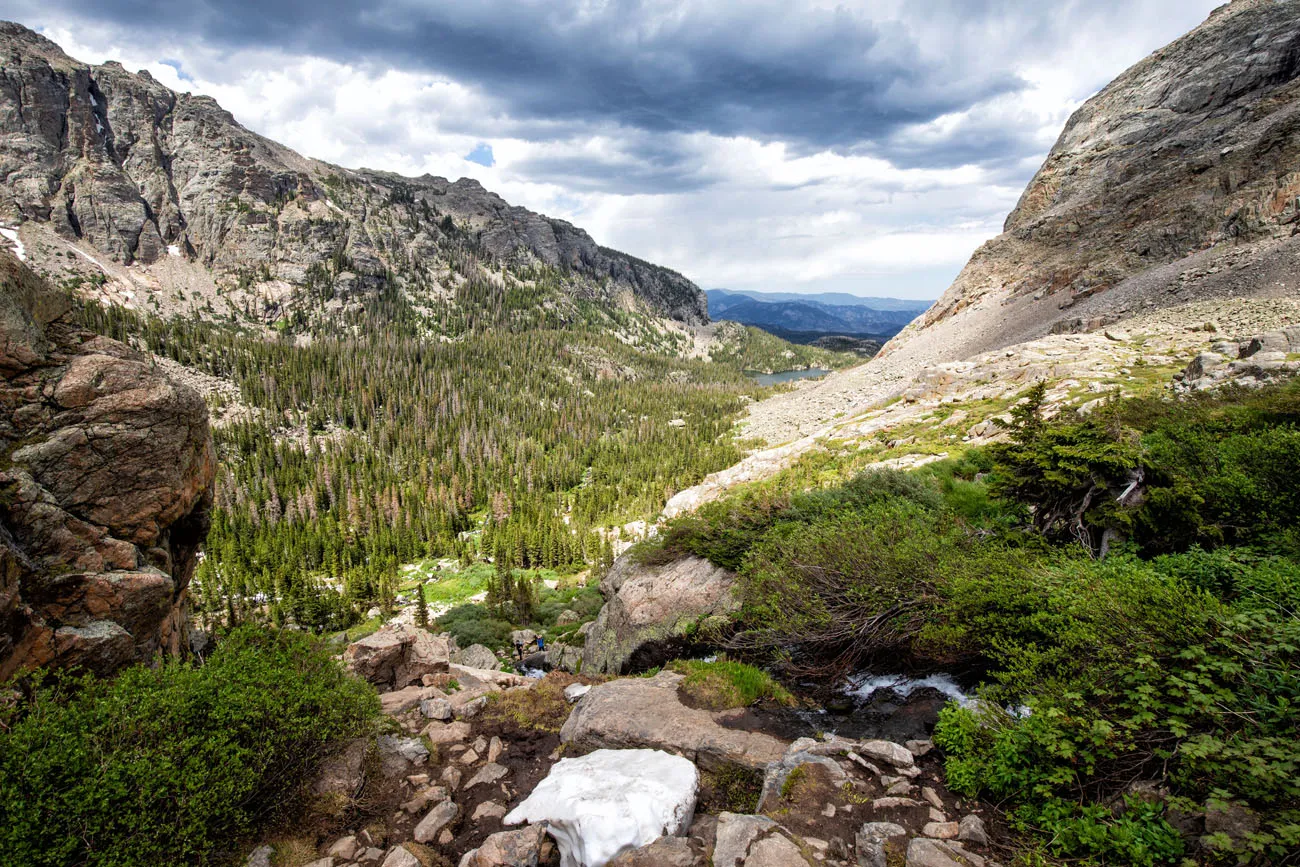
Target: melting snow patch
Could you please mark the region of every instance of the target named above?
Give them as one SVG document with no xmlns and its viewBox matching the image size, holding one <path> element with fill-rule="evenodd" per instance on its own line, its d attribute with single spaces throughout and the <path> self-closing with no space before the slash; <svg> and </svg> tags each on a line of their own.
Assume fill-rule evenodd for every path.
<svg viewBox="0 0 1300 867">
<path fill-rule="evenodd" d="M 168 245 L 167 250 L 168 255 L 174 257 L 181 257 L 181 251 L 179 245 L 172 244 L 174 245 Z"/>
<path fill-rule="evenodd" d="M 93 93 L 89 93 L 89 97 L 92 107 L 98 107 L 98 103 L 96 98 Z"/>
<path fill-rule="evenodd" d="M 971 706 L 975 701 L 966 695 L 951 676 L 942 673 L 919 679 L 914 679 L 901 675 L 874 675 L 867 672 L 851 677 L 845 689 L 845 693 L 866 701 L 877 691 L 883 689 L 890 689 L 906 698 L 919 689 L 927 688 L 937 690 L 962 706 Z"/>
<path fill-rule="evenodd" d="M 20 261 L 26 261 L 26 253 L 25 246 L 19 238 L 18 233 L 16 228 L 0 227 L 0 235 L 13 244 L 15 254 Z"/>
<path fill-rule="evenodd" d="M 560 850 L 562 867 L 602 867 L 619 854 L 642 847 L 665 835 L 680 836 L 689 828 L 694 814 L 699 775 L 695 765 L 687 759 L 657 750 L 640 749 L 636 750 L 599 750 L 584 757 L 560 760 L 527 799 L 506 816 L 503 824 L 512 825 L 523 823 L 544 824 Z"/>
</svg>

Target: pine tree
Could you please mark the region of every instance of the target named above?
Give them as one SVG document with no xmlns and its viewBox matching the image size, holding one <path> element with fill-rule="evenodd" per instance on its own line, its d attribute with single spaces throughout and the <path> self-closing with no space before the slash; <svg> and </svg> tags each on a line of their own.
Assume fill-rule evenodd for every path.
<svg viewBox="0 0 1300 867">
<path fill-rule="evenodd" d="M 425 586 L 423 580 L 417 584 L 416 591 L 416 610 L 415 614 L 416 622 L 421 628 L 429 628 L 429 612 L 426 598 L 425 597 Z"/>
</svg>

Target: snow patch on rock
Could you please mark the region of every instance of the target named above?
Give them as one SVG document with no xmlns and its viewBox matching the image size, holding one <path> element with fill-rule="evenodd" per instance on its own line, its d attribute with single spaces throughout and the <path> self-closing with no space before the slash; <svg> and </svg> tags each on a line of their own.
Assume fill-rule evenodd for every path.
<svg viewBox="0 0 1300 867">
<path fill-rule="evenodd" d="M 640 749 L 636 750 L 598 750 L 584 757 L 560 760 L 526 800 L 504 817 L 506 826 L 527 822 L 544 825 L 559 847 L 563 867 L 601 867 L 621 853 L 642 847 L 663 836 L 681 836 L 689 827 L 694 815 L 699 775 L 695 765 L 687 759 L 657 750 Z"/>
<path fill-rule="evenodd" d="M 25 246 L 18 236 L 18 232 L 16 228 L 0 227 L 0 236 L 11 242 L 14 247 L 14 253 L 20 261 L 26 261 L 26 253 Z"/>
</svg>

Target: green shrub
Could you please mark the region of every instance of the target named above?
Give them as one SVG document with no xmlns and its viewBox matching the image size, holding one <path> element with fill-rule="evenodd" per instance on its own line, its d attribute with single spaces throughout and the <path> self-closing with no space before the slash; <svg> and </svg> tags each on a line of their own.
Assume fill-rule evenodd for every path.
<svg viewBox="0 0 1300 867">
<path fill-rule="evenodd" d="M 486 606 L 475 603 L 456 606 L 436 620 L 438 630 L 450 633 L 456 640 L 460 647 L 466 648 L 474 644 L 481 644 L 495 650 L 509 647 L 511 631 L 515 628 L 510 622 L 494 616 Z"/>
<path fill-rule="evenodd" d="M 229 635 L 203 666 L 174 662 L 125 670 L 115 680 L 49 677 L 28 701 L 0 716 L 0 847 L 7 863 L 22 865 L 101 865 L 105 867 L 190 863 L 211 864 L 230 861 L 236 845 L 273 814 L 292 805 L 301 785 L 340 742 L 366 732 L 379 711 L 374 689 L 345 673 L 314 640 L 300 634 L 263 632 L 246 627 Z"/>
<path fill-rule="evenodd" d="M 735 641 L 751 649 L 791 653 L 795 669 L 847 674 L 878 654 L 908 652 L 915 638 L 941 605 L 945 586 L 960 572 L 971 569 L 991 568 L 977 546 L 972 545 L 963 531 L 942 515 L 905 500 L 897 500 L 807 524 L 782 523 L 770 530 L 748 555 L 740 574 L 743 631 Z"/>
</svg>

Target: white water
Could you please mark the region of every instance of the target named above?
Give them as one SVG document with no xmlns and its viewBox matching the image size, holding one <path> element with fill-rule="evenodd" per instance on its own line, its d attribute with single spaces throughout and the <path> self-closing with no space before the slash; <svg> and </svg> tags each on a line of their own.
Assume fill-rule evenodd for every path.
<svg viewBox="0 0 1300 867">
<path fill-rule="evenodd" d="M 845 693 L 859 699 L 866 700 L 879 690 L 888 688 L 906 698 L 919 689 L 927 688 L 937 690 L 962 706 L 967 707 L 974 704 L 974 700 L 967 696 L 951 676 L 943 673 L 934 674 L 920 679 L 913 679 L 901 674 L 889 675 L 877 675 L 865 672 L 851 677 L 844 689 Z"/>
</svg>

